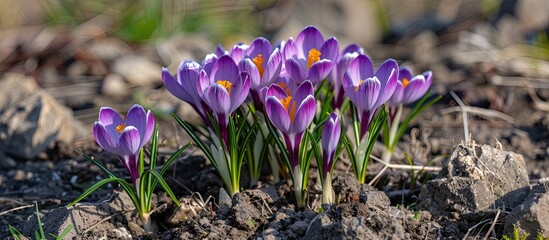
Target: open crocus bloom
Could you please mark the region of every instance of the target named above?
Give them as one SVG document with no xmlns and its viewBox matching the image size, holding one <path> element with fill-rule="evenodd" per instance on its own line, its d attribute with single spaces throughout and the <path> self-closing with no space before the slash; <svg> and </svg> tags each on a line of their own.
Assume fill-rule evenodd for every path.
<svg viewBox="0 0 549 240">
<path fill-rule="evenodd" d="M 316 110 L 316 101 L 314 97 L 314 90 L 311 82 L 306 80 L 293 92 L 288 93 L 285 89 L 276 84 L 272 84 L 267 91 L 266 95 L 265 108 L 267 115 L 272 123 L 279 131 L 283 133 L 286 144 L 290 154 L 290 160 L 292 171 L 298 164 L 298 150 L 304 133 L 312 121 Z"/>
<path fill-rule="evenodd" d="M 283 51 L 286 71 L 293 80 L 300 83 L 307 79 L 316 84 L 323 80 L 328 75 L 331 70 L 333 65 L 337 59 L 339 51 L 338 41 L 333 37 L 325 41 L 319 30 L 312 26 L 308 26 L 299 33 L 295 41 L 291 38 L 284 44 Z"/>
<path fill-rule="evenodd" d="M 197 88 L 199 78 L 201 71 L 204 71 L 201 65 L 193 61 L 188 60 L 181 63 L 178 70 L 177 76 L 175 79 L 172 75 L 166 68 L 162 68 L 162 79 L 166 89 L 176 97 L 190 104 L 206 123 L 210 123 L 207 114 L 209 108 L 202 99 L 203 92 Z M 218 61 L 212 57 L 207 60 L 211 63 L 213 60 Z"/>
<path fill-rule="evenodd" d="M 409 68 L 404 67 L 399 69 L 399 77 L 395 91 L 391 98 L 387 101 L 388 105 L 393 106 L 397 106 L 401 104 L 409 104 L 417 100 L 426 94 L 430 87 L 432 82 L 432 71 L 427 71 L 420 75 L 414 76 Z"/>
<path fill-rule="evenodd" d="M 370 59 L 365 54 L 361 54 L 350 64 L 348 71 L 344 74 L 343 81 L 343 86 L 345 93 L 356 107 L 359 113 L 359 117 L 361 122 L 361 139 L 368 130 L 369 124 L 377 109 L 387 101 L 393 94 L 397 85 L 398 71 L 398 64 L 392 59 L 386 60 L 374 74 L 373 65 Z"/>
<path fill-rule="evenodd" d="M 214 115 L 219 124 L 222 136 L 226 144 L 228 140 L 226 129 L 228 124 L 228 118 L 244 101 L 249 93 L 250 85 L 250 80 L 247 73 L 240 73 L 236 64 L 230 56 L 226 55 L 221 57 L 215 62 L 209 75 L 204 71 L 201 72 L 199 79 L 198 89 L 203 92 L 202 97 L 204 101 L 214 113 Z"/>
<path fill-rule="evenodd" d="M 99 114 L 99 120 L 94 123 L 93 130 L 94 136 L 97 144 L 105 150 L 118 156 L 123 164 L 130 174 L 133 184 L 139 176 L 138 167 L 138 159 L 140 150 L 150 139 L 153 133 L 155 121 L 151 111 L 145 112 L 142 106 L 135 104 L 129 110 L 125 121 L 118 112 L 109 107 L 101 107 Z"/>
<path fill-rule="evenodd" d="M 338 57 L 338 59 L 332 70 L 328 76 L 328 81 L 333 85 L 334 96 L 332 100 L 332 105 L 334 109 L 338 109 L 342 106 L 344 98 L 343 81 L 343 77 L 349 66 L 352 62 L 359 54 L 363 54 L 364 50 L 356 44 L 349 44 L 346 48 L 342 50 Z"/>
<path fill-rule="evenodd" d="M 251 81 L 251 95 L 255 104 L 261 109 L 262 103 L 260 95 L 259 96 L 260 89 L 267 87 L 277 79 L 280 73 L 282 66 L 282 55 L 278 48 L 273 49 L 271 43 L 266 39 L 261 37 L 254 39 L 246 50 L 246 58 L 243 59 L 238 63 L 240 71 L 248 73 Z"/>
</svg>

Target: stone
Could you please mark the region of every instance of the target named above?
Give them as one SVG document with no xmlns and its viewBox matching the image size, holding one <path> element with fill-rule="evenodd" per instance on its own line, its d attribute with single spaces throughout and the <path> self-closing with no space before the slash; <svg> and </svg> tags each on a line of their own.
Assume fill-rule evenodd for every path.
<svg viewBox="0 0 549 240">
<path fill-rule="evenodd" d="M 529 234 L 528 239 L 536 239 L 538 232 L 545 237 L 543 238 L 549 237 L 549 218 L 549 178 L 539 180 L 541 181 L 532 188 L 525 201 L 516 207 L 507 215 L 504 226 L 504 231 L 506 235 L 511 236 L 515 228 L 518 229 L 522 236 L 527 233 Z"/>
<path fill-rule="evenodd" d="M 94 228 L 101 232 L 107 229 L 114 229 L 116 228 L 111 221 L 103 221 L 105 218 L 121 212 L 131 212 L 134 208 L 133 204 L 125 192 L 120 192 L 116 198 L 111 203 L 93 204 L 78 204 L 71 208 L 61 207 L 49 210 L 44 210 L 40 211 L 40 216 L 44 231 L 47 234 L 59 235 L 72 223 L 72 228 L 65 237 L 65 239 L 76 239 L 81 237 L 84 232 L 93 226 L 92 233 Z M 35 224 L 25 224 L 17 229 L 27 236 L 33 236 L 34 231 L 37 229 Z M 29 217 L 28 222 L 37 223 L 35 213 Z M 123 214 L 116 217 L 128 217 Z M 116 235 L 119 233 L 112 233 Z"/>
<path fill-rule="evenodd" d="M 419 210 L 429 210 L 433 215 L 446 215 L 457 212 L 473 212 L 485 210 L 492 208 L 507 208 L 511 209 L 523 202 L 528 193 L 529 180 L 524 160 L 521 155 L 484 145 L 478 145 L 472 142 L 468 144 L 460 144 L 443 164 L 442 170 L 437 178 L 426 183 L 422 188 L 417 201 Z"/>
<path fill-rule="evenodd" d="M 104 95 L 112 97 L 121 98 L 128 96 L 130 93 L 128 84 L 124 81 L 124 78 L 120 75 L 115 73 L 111 73 L 104 77 L 105 78 L 101 87 L 101 91 Z"/>
<path fill-rule="evenodd" d="M 129 55 L 117 59 L 114 63 L 113 68 L 113 72 L 121 75 L 131 84 L 135 86 L 149 86 L 156 83 L 161 83 L 161 74 L 159 74 L 161 68 L 158 64 L 153 62 L 147 58 L 143 56 L 133 55 Z"/>
<path fill-rule="evenodd" d="M 84 134 L 84 132 L 81 126 L 74 118 L 71 110 L 62 105 L 58 102 L 50 95 L 39 87 L 34 79 L 17 73 L 6 73 L 1 81 L 0 92 L 0 151 L 4 154 L 17 158 L 32 159 L 52 145 L 57 141 L 63 143 L 70 144 L 74 137 Z M 0 157 L 0 165 L 6 165 L 5 160 Z"/>
</svg>

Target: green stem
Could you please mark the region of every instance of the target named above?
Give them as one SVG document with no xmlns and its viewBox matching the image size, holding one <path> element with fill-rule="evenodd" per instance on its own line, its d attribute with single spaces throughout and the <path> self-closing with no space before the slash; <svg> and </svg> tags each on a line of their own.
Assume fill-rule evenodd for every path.
<svg viewBox="0 0 549 240">
<path fill-rule="evenodd" d="M 389 139 L 389 143 L 387 147 L 390 152 L 392 153 L 398 141 L 396 138 L 400 123 L 400 120 L 402 116 L 403 106 L 401 103 L 397 108 L 397 111 L 394 117 L 390 123 Z"/>
</svg>

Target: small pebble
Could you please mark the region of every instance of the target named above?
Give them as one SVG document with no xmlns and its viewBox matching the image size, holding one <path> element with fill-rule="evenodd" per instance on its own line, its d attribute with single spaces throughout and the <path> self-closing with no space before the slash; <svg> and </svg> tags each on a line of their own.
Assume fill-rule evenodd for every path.
<svg viewBox="0 0 549 240">
<path fill-rule="evenodd" d="M 306 222 L 302 221 L 298 221 L 296 222 L 290 226 L 290 230 L 297 234 L 298 235 L 302 236 L 303 235 L 306 233 L 308 226 L 308 225 Z"/>
</svg>

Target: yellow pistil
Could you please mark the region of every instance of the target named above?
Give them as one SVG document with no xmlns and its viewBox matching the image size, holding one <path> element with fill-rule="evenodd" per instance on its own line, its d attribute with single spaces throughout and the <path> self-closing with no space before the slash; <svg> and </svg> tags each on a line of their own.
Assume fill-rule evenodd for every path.
<svg viewBox="0 0 549 240">
<path fill-rule="evenodd" d="M 125 124 L 121 124 L 116 126 L 116 131 L 120 133 L 125 129 L 126 125 Z"/>
<path fill-rule="evenodd" d="M 253 62 L 257 68 L 260 74 L 260 76 L 262 76 L 264 72 L 263 63 L 264 63 L 264 59 L 262 55 L 263 54 L 259 54 L 254 58 L 252 60 Z"/>
<path fill-rule="evenodd" d="M 357 92 L 359 90 L 360 86 L 361 85 L 362 85 L 365 80 L 360 80 L 357 86 L 354 87 L 354 91 Z"/>
<path fill-rule="evenodd" d="M 292 123 L 295 117 L 296 105 L 295 101 L 292 101 L 292 96 L 287 96 L 286 98 L 281 100 L 281 102 L 284 107 L 289 114 L 290 120 Z"/>
<path fill-rule="evenodd" d="M 408 85 L 410 81 L 406 78 L 403 78 L 402 81 L 403 88 L 406 88 Z"/>
<path fill-rule="evenodd" d="M 316 62 L 320 60 L 321 52 L 315 48 L 313 48 L 309 51 L 307 61 L 307 69 L 308 69 Z"/>
<path fill-rule="evenodd" d="M 230 81 L 224 80 L 218 80 L 217 83 L 226 89 L 230 96 L 232 88 L 232 83 Z"/>
</svg>

